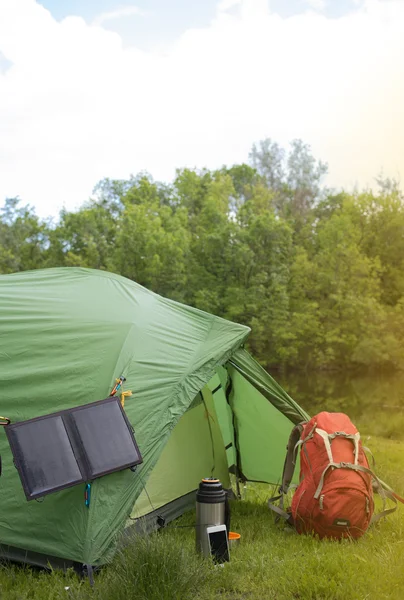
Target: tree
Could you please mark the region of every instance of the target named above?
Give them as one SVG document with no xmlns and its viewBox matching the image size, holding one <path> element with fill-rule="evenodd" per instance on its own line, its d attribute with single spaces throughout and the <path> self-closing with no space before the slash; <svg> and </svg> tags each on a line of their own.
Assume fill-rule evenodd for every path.
<svg viewBox="0 0 404 600">
<path fill-rule="evenodd" d="M 314 159 L 308 146 L 295 139 L 287 151 L 268 138 L 254 146 L 250 155 L 251 165 L 239 164 L 217 170 L 179 170 L 173 183 L 168 185 L 155 181 L 145 172 L 124 180 L 104 179 L 95 187 L 93 199 L 74 212 L 62 211 L 58 223 L 41 221 L 30 207 L 22 207 L 18 199 L 8 199 L 0 214 L 0 271 L 4 273 L 48 266 L 78 266 L 109 270 L 121 274 L 162 295 L 250 326 L 249 347 L 261 362 L 272 367 L 307 369 L 336 369 L 388 367 L 404 368 L 404 234 L 404 199 L 397 182 L 379 178 L 379 192 L 332 193 L 321 185 L 327 165 Z"/>
<path fill-rule="evenodd" d="M 47 266 L 78 266 L 90 268 L 107 270 L 113 268 L 111 261 L 116 235 L 116 231 L 118 219 L 110 209 L 110 205 L 92 201 L 76 212 L 61 211 L 59 224 L 49 233 L 50 245 L 47 261 Z"/>
<path fill-rule="evenodd" d="M 258 145 L 254 144 L 250 153 L 249 158 L 252 165 L 263 178 L 267 187 L 274 192 L 283 194 L 286 178 L 285 162 L 286 154 L 285 150 L 269 138 L 260 141 Z"/>
<path fill-rule="evenodd" d="M 169 196 L 164 196 L 163 201 L 159 186 L 147 178 L 142 177 L 134 181 L 121 199 L 124 208 L 117 224 L 115 246 L 111 253 L 113 270 L 161 294 L 177 300 L 183 300 L 186 288 L 186 259 L 189 243 L 189 235 L 186 227 L 187 223 L 186 211 L 179 209 L 167 201 Z"/>
<path fill-rule="evenodd" d="M 290 199 L 289 203 L 291 215 L 303 219 L 314 206 L 317 200 L 321 199 L 321 180 L 328 170 L 328 166 L 324 163 L 320 161 L 316 161 L 312 155 L 309 146 L 300 140 L 293 140 L 291 146 L 291 150 L 288 156 L 287 163 L 287 177 L 286 181 Z"/>
<path fill-rule="evenodd" d="M 292 140 L 291 148 L 288 153 L 277 144 L 270 139 L 264 139 L 258 146 L 254 145 L 250 154 L 250 160 L 252 165 L 262 177 L 266 185 L 274 193 L 274 204 L 279 214 L 290 220 L 295 220 L 299 226 L 306 218 L 310 211 L 321 196 L 321 179 L 327 172 L 328 168 L 326 164 L 320 161 L 316 161 L 312 155 L 309 146 L 300 140 Z"/>
<path fill-rule="evenodd" d="M 0 221 L 0 273 L 10 273 L 18 271 L 36 269 L 44 265 L 46 250 L 48 246 L 48 237 L 49 231 L 47 225 L 39 220 L 32 208 L 28 206 L 20 206 L 20 202 L 19 198 L 7 198 L 4 206 L 1 210 Z"/>
</svg>

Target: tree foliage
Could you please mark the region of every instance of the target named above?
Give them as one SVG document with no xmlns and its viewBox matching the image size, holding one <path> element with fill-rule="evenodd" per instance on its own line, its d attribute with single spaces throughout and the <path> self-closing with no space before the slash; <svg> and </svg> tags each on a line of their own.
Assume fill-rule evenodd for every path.
<svg viewBox="0 0 404 600">
<path fill-rule="evenodd" d="M 31 208 L 22 206 L 18 199 L 8 199 L 0 215 L 0 269 L 2 273 L 56 266 L 77 266 L 108 270 L 132 279 L 160 294 L 250 326 L 252 330 L 249 343 L 252 351 L 264 364 L 286 368 L 313 369 L 332 369 L 390 367 L 404 369 L 404 199 L 395 181 L 379 180 L 379 192 L 346 193 L 334 194 L 321 184 L 328 167 L 313 157 L 308 146 L 295 139 L 288 152 L 271 140 L 265 140 L 251 149 L 250 164 L 242 164 L 214 171 L 179 170 L 171 185 L 160 184 L 144 173 L 126 180 L 102 180 L 95 189 L 95 197 L 76 212 L 63 211 L 56 224 L 40 220 Z"/>
</svg>

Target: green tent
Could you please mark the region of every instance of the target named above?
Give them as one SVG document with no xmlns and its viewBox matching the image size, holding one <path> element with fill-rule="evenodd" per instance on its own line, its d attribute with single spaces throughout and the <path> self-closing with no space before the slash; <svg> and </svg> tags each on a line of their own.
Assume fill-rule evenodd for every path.
<svg viewBox="0 0 404 600">
<path fill-rule="evenodd" d="M 14 423 L 107 398 L 118 376 L 126 376 L 125 389 L 134 393 L 125 400 L 124 408 L 135 434 L 144 462 L 133 472 L 128 469 L 93 480 L 90 507 L 84 504 L 84 484 L 50 494 L 39 501 L 27 501 L 4 430 L 0 429 L 0 451 L 3 467 L 0 483 L 0 552 L 3 557 L 39 564 L 74 564 L 101 565 L 110 560 L 125 531 L 130 531 L 140 523 L 156 526 L 158 514 L 169 521 L 195 505 L 195 491 L 201 478 L 214 474 L 229 488 L 229 471 L 248 481 L 279 482 L 287 439 L 293 424 L 308 416 L 243 348 L 249 328 L 161 297 L 122 277 L 104 272 L 78 268 L 57 268 L 0 276 L 0 364 L 2 387 L 0 413 Z"/>
</svg>

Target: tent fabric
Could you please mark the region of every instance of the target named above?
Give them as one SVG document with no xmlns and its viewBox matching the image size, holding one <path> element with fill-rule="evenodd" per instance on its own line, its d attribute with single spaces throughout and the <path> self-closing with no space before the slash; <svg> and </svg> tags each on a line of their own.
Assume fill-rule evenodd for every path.
<svg viewBox="0 0 404 600">
<path fill-rule="evenodd" d="M 206 385 L 194 400 L 199 400 L 202 392 L 203 401 L 192 403 L 191 408 L 186 411 L 174 429 L 165 447 L 142 492 L 136 502 L 131 513 L 130 520 L 136 519 L 171 503 L 177 498 L 185 496 L 191 492 L 195 492 L 201 479 L 207 476 L 216 476 L 226 488 L 230 488 L 230 483 L 224 442 L 216 413 L 212 393 Z"/>
<path fill-rule="evenodd" d="M 230 360 L 231 365 L 261 393 L 275 408 L 289 419 L 292 423 L 296 424 L 310 419 L 309 415 L 303 410 L 263 368 L 244 348 L 239 348 L 233 355 Z"/>
<path fill-rule="evenodd" d="M 0 276 L 0 375 L 3 393 L 0 402 L 0 414 L 17 422 L 107 398 L 119 376 L 126 377 L 124 389 L 134 392 L 125 402 L 125 411 L 133 429 L 144 462 L 133 472 L 128 469 L 101 477 L 92 482 L 90 507 L 85 506 L 83 484 L 50 494 L 39 502 L 26 500 L 5 433 L 0 428 L 0 453 L 4 464 L 0 484 L 0 555 L 45 565 L 50 557 L 51 563 L 101 565 L 111 559 L 124 532 L 136 528 L 140 518 L 155 526 L 158 513 L 173 519 L 190 506 L 200 479 L 212 473 L 221 479 L 226 488 L 230 484 L 229 475 L 238 466 L 246 479 L 277 483 L 282 473 L 281 459 L 293 424 L 307 418 L 306 414 L 246 351 L 243 346 L 250 332 L 249 328 L 164 298 L 123 277 L 100 271 L 80 268 L 59 268 Z"/>
<path fill-rule="evenodd" d="M 229 376 L 225 367 L 219 367 L 217 370 L 217 374 L 209 381 L 208 386 L 212 393 L 214 399 L 215 409 L 222 434 L 224 444 L 226 451 L 228 468 L 235 470 L 232 468 L 236 463 L 235 441 L 234 437 L 233 416 L 232 410 L 227 400 L 225 391 Z"/>
<path fill-rule="evenodd" d="M 245 378 L 231 366 L 229 370 L 233 383 L 229 401 L 235 416 L 236 429 L 235 442 L 238 456 L 237 465 L 241 477 L 248 481 L 280 483 L 285 457 L 285 450 L 291 429 L 291 421 L 270 402 Z M 264 426 L 257 427 L 257 422 Z M 248 402 L 244 401 L 247 396 Z"/>
<path fill-rule="evenodd" d="M 78 486 L 47 496 L 42 502 L 26 501 L 4 432 L 0 431 L 0 453 L 4 462 L 0 488 L 0 540 L 2 544 L 94 565 L 104 563 L 112 556 L 118 535 L 172 431 L 195 396 L 212 377 L 217 366 L 225 363 L 249 334 L 248 328 L 163 298 L 120 276 L 81 268 L 36 271 L 0 276 L 1 363 L 0 370 L 3 392 L 0 404 L 0 413 L 15 422 L 54 412 L 107 397 L 117 377 L 124 375 L 127 379 L 125 387 L 135 394 L 125 402 L 125 410 L 133 427 L 144 461 L 134 474 L 129 469 L 93 481 L 90 509 L 84 504 L 84 486 Z"/>
</svg>

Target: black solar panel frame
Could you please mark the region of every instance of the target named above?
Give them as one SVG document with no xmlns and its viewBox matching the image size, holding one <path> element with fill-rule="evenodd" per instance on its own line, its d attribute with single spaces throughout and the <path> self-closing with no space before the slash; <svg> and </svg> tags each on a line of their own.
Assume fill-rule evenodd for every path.
<svg viewBox="0 0 404 600">
<path fill-rule="evenodd" d="M 118 397 L 113 396 L 105 399 L 63 410 L 57 412 L 10 424 L 4 427 L 11 450 L 13 455 L 14 463 L 18 471 L 24 492 L 27 500 L 33 500 L 80 484 L 119 471 L 136 466 L 142 463 L 143 459 L 136 441 L 133 428 L 124 410 Z M 78 467 L 82 475 L 82 480 L 58 486 L 44 493 L 31 493 L 29 483 L 25 476 L 20 456 L 19 445 L 14 442 L 12 432 L 31 423 L 39 421 L 48 420 L 59 416 L 62 418 Z M 91 469 L 87 459 L 85 449 L 80 440 L 75 437 L 71 417 L 75 412 L 106 404 L 107 403 L 116 403 L 120 410 L 124 421 L 127 427 L 137 455 L 138 459 L 124 464 L 118 468 L 107 469 L 98 473 L 95 477 L 90 478 Z"/>
</svg>

